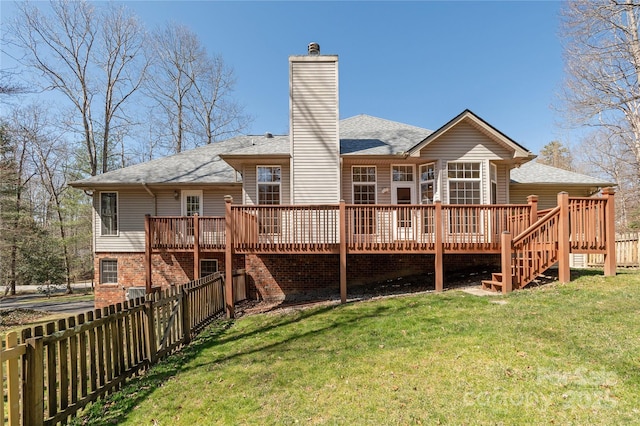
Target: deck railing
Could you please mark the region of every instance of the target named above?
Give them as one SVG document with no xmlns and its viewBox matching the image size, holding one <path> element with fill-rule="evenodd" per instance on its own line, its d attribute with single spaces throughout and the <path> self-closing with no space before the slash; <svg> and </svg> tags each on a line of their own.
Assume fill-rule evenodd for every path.
<svg viewBox="0 0 640 426">
<path fill-rule="evenodd" d="M 239 253 L 252 252 L 258 253 L 271 252 L 306 253 L 319 253 L 336 252 L 336 248 L 339 243 L 339 205 L 315 205 L 313 206 L 232 206 L 231 214 L 234 227 L 234 250 Z"/>
<path fill-rule="evenodd" d="M 531 224 L 531 205 L 344 205 L 347 250 L 356 253 L 435 252 L 436 232 L 441 232 L 444 249 L 448 251 L 478 252 L 480 251 L 500 251 L 500 235 L 505 229 L 517 235 Z M 233 249 L 238 253 L 337 253 L 340 242 L 340 205 L 290 206 L 234 206 L 230 209 L 233 226 Z M 152 250 L 191 251 L 197 242 L 199 250 L 224 251 L 226 234 L 224 217 L 194 217 L 150 217 L 149 231 Z M 436 225 L 436 209 L 440 209 L 442 220 Z M 198 238 L 193 238 L 197 230 Z"/>
<path fill-rule="evenodd" d="M 569 201 L 570 237 L 571 251 L 576 253 L 585 252 L 604 252 L 606 247 L 605 245 L 606 241 L 605 200 L 601 198 L 583 198 L 571 197 Z"/>
<path fill-rule="evenodd" d="M 198 229 L 198 242 L 200 249 L 205 250 L 220 251 L 224 251 L 225 245 L 225 217 L 171 216 L 151 217 L 149 229 L 151 245 L 152 250 L 190 251 L 193 250 L 195 242 L 195 230 Z"/>
</svg>

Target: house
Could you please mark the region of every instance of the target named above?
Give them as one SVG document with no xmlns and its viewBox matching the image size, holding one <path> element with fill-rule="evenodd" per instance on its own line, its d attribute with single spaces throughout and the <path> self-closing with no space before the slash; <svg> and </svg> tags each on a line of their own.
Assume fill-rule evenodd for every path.
<svg viewBox="0 0 640 426">
<path fill-rule="evenodd" d="M 339 289 L 344 301 L 347 285 L 363 284 L 410 274 L 435 272 L 437 290 L 442 288 L 443 276 L 448 270 L 475 265 L 503 267 L 501 234 L 507 230 L 515 237 L 538 220 L 538 206 L 556 206 L 560 189 L 582 198 L 592 195 L 609 183 L 573 173 L 565 186 L 563 172 L 532 163 L 535 155 L 471 111 L 465 110 L 434 131 L 366 115 L 339 120 L 338 56 L 320 54 L 318 45 L 310 43 L 309 54 L 289 57 L 290 99 L 290 134 L 242 136 L 78 181 L 70 185 L 93 192 L 96 305 L 100 306 L 124 300 L 134 287 L 148 290 L 183 283 L 218 270 L 244 269 L 254 297 L 278 300 Z M 606 238 L 603 231 L 594 234 L 588 250 L 605 253 Z M 535 274 L 557 261 L 557 250 L 537 267 Z M 583 225 L 605 229 L 602 215 Z M 588 208 L 600 214 L 609 198 Z M 575 235 L 589 234 L 572 228 Z M 544 180 L 557 175 L 555 183 Z"/>
</svg>

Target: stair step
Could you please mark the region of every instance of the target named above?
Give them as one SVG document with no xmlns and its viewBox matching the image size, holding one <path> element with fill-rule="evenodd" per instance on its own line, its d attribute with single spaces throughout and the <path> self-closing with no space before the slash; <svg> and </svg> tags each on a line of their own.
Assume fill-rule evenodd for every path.
<svg viewBox="0 0 640 426">
<path fill-rule="evenodd" d="M 502 290 L 502 282 L 491 280 L 482 280 L 482 289 L 485 290 L 496 292 L 501 292 Z"/>
</svg>

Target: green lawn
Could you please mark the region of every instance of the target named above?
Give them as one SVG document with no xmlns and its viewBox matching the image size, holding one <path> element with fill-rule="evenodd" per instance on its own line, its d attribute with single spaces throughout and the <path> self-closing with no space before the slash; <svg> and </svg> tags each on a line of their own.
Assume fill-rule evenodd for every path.
<svg viewBox="0 0 640 426">
<path fill-rule="evenodd" d="M 78 424 L 184 425 L 241 424 L 640 424 L 640 273 L 623 271 L 616 277 L 603 277 L 600 272 L 585 272 L 569 285 L 554 284 L 495 297 L 479 297 L 456 291 L 313 308 L 280 315 L 266 314 L 244 317 L 234 322 L 216 324 L 201 334 L 191 346 L 153 368 L 145 377 L 131 381 L 122 392 L 92 406 Z"/>
</svg>

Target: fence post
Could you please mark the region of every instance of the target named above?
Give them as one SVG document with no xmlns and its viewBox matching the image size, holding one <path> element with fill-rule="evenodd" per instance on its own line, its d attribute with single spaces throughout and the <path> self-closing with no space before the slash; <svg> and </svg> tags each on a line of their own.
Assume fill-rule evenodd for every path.
<svg viewBox="0 0 640 426">
<path fill-rule="evenodd" d="M 151 268 L 152 259 L 152 245 L 151 224 L 150 215 L 146 213 L 145 218 L 145 279 L 146 293 L 150 294 L 152 290 L 152 271 L 151 273 L 152 267 Z"/>
<path fill-rule="evenodd" d="M 225 206 L 225 225 L 226 229 L 225 254 L 225 295 L 226 317 L 230 319 L 235 317 L 234 308 L 233 281 L 233 236 L 234 226 L 231 205 L 233 201 L 233 197 L 229 195 L 224 196 Z"/>
<path fill-rule="evenodd" d="M 504 294 L 512 292 L 513 287 L 512 260 L 512 234 L 508 231 L 503 231 L 501 235 L 501 264 L 502 286 L 502 293 Z"/>
<path fill-rule="evenodd" d="M 570 266 L 569 262 L 570 254 L 570 239 L 569 206 L 569 198 L 567 192 L 560 192 L 557 196 L 557 201 L 560 208 L 560 213 L 558 227 L 558 278 L 561 283 L 565 283 L 570 282 Z"/>
<path fill-rule="evenodd" d="M 189 344 L 191 339 L 191 330 L 189 310 L 188 292 L 184 285 L 181 289 L 181 297 L 182 319 L 183 337 L 183 341 L 185 345 Z"/>
<path fill-rule="evenodd" d="M 7 402 L 8 422 L 9 425 L 19 425 L 20 421 L 20 401 L 19 378 L 19 358 L 14 357 L 7 360 L 6 372 L 7 384 Z M 5 336 L 6 348 L 9 349 L 14 348 L 18 346 L 18 340 L 16 332 L 10 332 Z M 5 411 L 2 411 L 3 416 Z"/>
<path fill-rule="evenodd" d="M 193 215 L 193 221 L 194 243 L 194 275 L 193 280 L 196 280 L 200 278 L 200 238 L 199 227 L 200 223 L 199 219 L 199 215 L 197 213 Z"/>
<path fill-rule="evenodd" d="M 145 333 L 147 334 L 146 343 L 146 347 L 147 357 L 150 366 L 155 364 L 157 356 L 157 343 L 155 331 L 156 326 L 155 321 L 154 305 L 153 300 L 146 300 L 144 305 L 145 321 Z M 149 297 L 153 298 L 154 294 Z"/>
<path fill-rule="evenodd" d="M 529 226 L 533 225 L 537 220 L 538 203 L 538 199 L 539 199 L 537 195 L 531 195 L 527 197 L 528 206 L 529 204 L 530 208 L 530 215 Z"/>
<path fill-rule="evenodd" d="M 23 374 L 23 425 L 41 426 L 44 422 L 44 360 L 42 335 L 43 333 L 42 325 L 35 328 L 36 337 L 26 339 L 26 352 L 23 364 L 24 369 Z"/>
<path fill-rule="evenodd" d="M 606 251 L 604 259 L 604 276 L 615 276 L 617 263 L 616 260 L 616 248 L 615 217 L 615 190 L 611 187 L 602 189 L 603 196 L 606 200 L 605 213 L 605 239 Z"/>
<path fill-rule="evenodd" d="M 340 293 L 341 303 L 346 303 L 347 297 L 347 241 L 346 212 L 345 201 L 340 199 L 339 208 L 339 244 L 340 282 Z"/>
<path fill-rule="evenodd" d="M 442 208 L 441 201 L 437 200 L 435 203 L 434 224 L 435 236 L 435 292 L 443 292 L 444 275 L 443 268 L 443 233 Z"/>
</svg>

